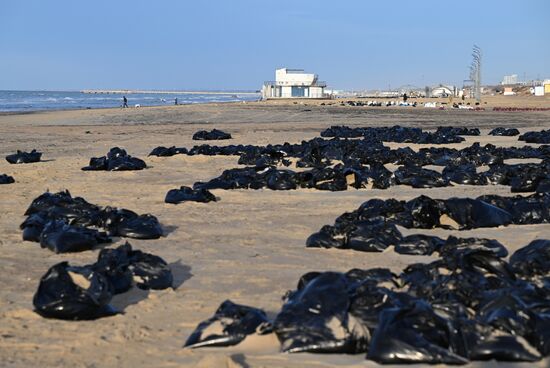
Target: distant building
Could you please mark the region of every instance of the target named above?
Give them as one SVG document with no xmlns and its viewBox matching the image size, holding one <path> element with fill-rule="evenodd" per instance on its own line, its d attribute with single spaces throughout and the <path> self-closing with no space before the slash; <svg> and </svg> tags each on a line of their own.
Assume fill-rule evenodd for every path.
<svg viewBox="0 0 550 368">
<path fill-rule="evenodd" d="M 513 85 L 518 84 L 518 76 L 517 74 L 514 74 L 510 75 L 505 75 L 502 80 L 501 85 Z"/>
<path fill-rule="evenodd" d="M 430 94 L 431 97 L 444 97 L 455 96 L 456 94 L 456 87 L 452 86 L 440 85 L 432 88 Z"/>
<path fill-rule="evenodd" d="M 322 98 L 326 97 L 324 91 L 327 83 L 318 81 L 318 76 L 314 74 L 308 73 L 301 69 L 292 69 L 282 68 L 276 70 L 275 77 L 275 81 L 266 81 L 262 88 L 262 99 L 289 98 Z"/>
</svg>

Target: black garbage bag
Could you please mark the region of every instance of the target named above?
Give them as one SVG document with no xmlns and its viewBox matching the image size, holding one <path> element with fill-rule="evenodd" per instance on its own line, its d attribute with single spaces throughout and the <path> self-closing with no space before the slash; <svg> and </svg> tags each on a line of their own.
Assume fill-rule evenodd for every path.
<svg viewBox="0 0 550 368">
<path fill-rule="evenodd" d="M 378 327 L 375 331 L 366 358 L 384 364 L 419 364 L 423 363 L 434 364 L 464 364 L 468 362 L 467 358 L 457 354 L 463 345 L 462 337 L 451 321 L 436 314 L 430 305 L 421 299 L 412 303 L 383 310 L 380 314 Z"/>
<path fill-rule="evenodd" d="M 66 262 L 61 262 L 51 267 L 42 278 L 33 299 L 33 303 L 36 312 L 44 317 L 71 320 L 89 320 L 112 315 L 118 313 L 108 304 L 112 297 L 111 285 L 102 273 L 95 271 L 89 267 L 72 267 Z"/>
<path fill-rule="evenodd" d="M 488 181 L 486 175 L 481 174 L 477 174 L 476 170 L 476 166 L 472 163 L 460 165 L 449 165 L 444 168 L 442 174 L 443 178 L 448 181 L 454 183 L 466 185 L 486 185 Z"/>
<path fill-rule="evenodd" d="M 269 189 L 276 190 L 291 190 L 296 189 L 296 183 L 294 177 L 294 172 L 290 170 L 278 170 L 274 169 L 267 172 L 266 175 L 266 184 Z"/>
<path fill-rule="evenodd" d="M 146 168 L 146 163 L 141 159 L 128 155 L 124 149 L 117 147 L 112 147 L 105 157 L 91 158 L 88 166 L 81 168 L 85 171 L 96 170 L 119 171 L 136 170 L 141 170 Z"/>
<path fill-rule="evenodd" d="M 193 348 L 205 347 L 228 346 L 235 345 L 239 343 L 249 335 L 256 333 L 262 333 L 262 329 L 270 323 L 266 315 L 262 310 L 234 303 L 229 300 L 225 300 L 219 307 L 213 317 L 205 321 L 201 322 L 187 340 L 184 347 Z"/>
<path fill-rule="evenodd" d="M 515 251 L 510 258 L 510 265 L 519 276 L 530 278 L 536 276 L 541 276 L 543 277 L 550 276 L 550 240 L 534 240 L 526 246 Z"/>
<path fill-rule="evenodd" d="M 101 223 L 109 232 L 113 236 L 119 236 L 140 239 L 159 239 L 163 234 L 162 227 L 155 216 L 148 214 L 139 215 L 132 211 L 125 209 L 121 209 L 106 207 L 101 214 Z"/>
<path fill-rule="evenodd" d="M 26 152 L 17 150 L 17 153 L 9 155 L 5 157 L 7 161 L 11 164 L 15 164 L 30 163 L 39 162 L 41 158 L 42 154 L 41 152 L 37 152 L 34 148 L 31 152 Z"/>
<path fill-rule="evenodd" d="M 471 250 L 487 252 L 499 258 L 505 258 L 508 254 L 506 247 L 498 241 L 493 239 L 477 238 L 459 238 L 450 235 L 438 249 L 438 251 L 442 257 L 448 256 L 452 257 L 456 256 L 457 252 L 461 252 Z"/>
<path fill-rule="evenodd" d="M 302 289 L 291 292 L 273 324 L 274 330 L 281 344 L 281 351 L 292 353 L 302 352 L 325 353 L 346 353 L 351 354 L 365 352 L 370 338 L 368 329 L 348 312 L 350 301 L 347 290 L 349 286 L 349 282 L 344 274 L 332 272 L 324 272 L 307 283 Z"/>
<path fill-rule="evenodd" d="M 512 221 L 512 216 L 509 212 L 478 199 L 464 198 L 450 198 L 445 201 L 445 208 L 444 213 L 458 224 L 458 229 L 469 229 L 483 227 L 496 227 L 510 224 Z"/>
<path fill-rule="evenodd" d="M 149 156 L 153 156 L 166 157 L 173 156 L 179 154 L 187 154 L 188 152 L 187 148 L 179 147 L 172 146 L 170 147 L 159 146 L 155 148 L 149 153 Z"/>
<path fill-rule="evenodd" d="M 40 244 L 42 248 L 48 248 L 56 253 L 77 252 L 93 249 L 100 243 L 106 243 L 111 241 L 107 234 L 96 230 L 78 226 L 69 225 L 62 220 L 53 220 L 46 223 L 40 235 Z"/>
<path fill-rule="evenodd" d="M 137 286 L 141 289 L 151 289 L 162 290 L 173 286 L 173 275 L 171 270 L 167 263 L 160 257 L 155 255 L 143 252 L 139 250 L 132 250 L 127 242 L 124 251 L 126 251 L 129 262 L 129 268 L 132 273 Z"/>
<path fill-rule="evenodd" d="M 20 229 L 24 231 L 22 236 L 23 240 L 27 241 L 40 242 L 40 236 L 43 230 L 45 225 L 49 220 L 46 213 L 41 212 L 37 212 L 39 213 L 34 213 L 26 218 L 24 222 L 20 225 Z"/>
<path fill-rule="evenodd" d="M 412 227 L 429 229 L 437 227 L 440 225 L 440 219 L 445 205 L 439 200 L 435 200 L 423 195 L 408 201 L 405 205 L 405 209 L 409 211 L 412 218 Z"/>
<path fill-rule="evenodd" d="M 430 255 L 434 252 L 439 250 L 440 246 L 441 248 L 445 242 L 445 241 L 439 237 L 422 234 L 414 234 L 402 238 L 394 248 L 395 252 L 402 254 L 419 255 Z"/>
<path fill-rule="evenodd" d="M 491 336 L 473 346 L 469 353 L 470 360 L 478 360 L 485 361 L 490 360 L 507 361 L 530 362 L 540 361 L 541 357 L 533 348 L 529 349 L 525 343 L 520 342 L 518 337 L 511 335 L 505 335 L 501 334 L 499 335 Z"/>
<path fill-rule="evenodd" d="M 491 135 L 496 136 L 515 136 L 520 134 L 519 130 L 515 128 L 510 128 L 498 127 L 493 129 L 487 134 Z"/>
<path fill-rule="evenodd" d="M 481 131 L 477 128 L 455 127 L 438 127 L 435 133 L 435 134 L 452 135 L 462 135 L 479 136 Z"/>
<path fill-rule="evenodd" d="M 10 184 L 15 182 L 14 178 L 13 177 L 6 174 L 0 174 L 0 185 L 3 184 Z"/>
<path fill-rule="evenodd" d="M 343 248 L 345 243 L 345 239 L 343 235 L 338 233 L 334 227 L 329 225 L 324 225 L 320 230 L 320 231 L 309 236 L 306 241 L 306 247 L 327 248 Z"/>
<path fill-rule="evenodd" d="M 441 174 L 436 171 L 422 168 L 417 166 L 400 166 L 394 173 L 397 184 L 404 185 L 408 185 L 414 188 L 423 188 L 444 187 L 449 185 L 448 180 L 444 179 Z"/>
<path fill-rule="evenodd" d="M 389 246 L 398 244 L 402 237 L 401 234 L 394 224 L 388 223 L 382 220 L 378 220 L 370 221 L 367 220 L 354 223 L 353 228 L 348 234 L 346 238 L 346 243 L 345 247 L 356 250 L 370 252 L 381 252 Z"/>
<path fill-rule="evenodd" d="M 550 143 L 550 130 L 543 130 L 541 131 L 530 131 L 523 134 L 518 137 L 519 142 L 520 141 L 524 141 L 528 143 L 537 143 L 546 144 Z"/>
<path fill-rule="evenodd" d="M 176 204 L 183 202 L 188 201 L 200 202 L 205 203 L 213 201 L 217 201 L 217 199 L 211 192 L 206 189 L 197 189 L 195 190 L 189 187 L 182 186 L 178 189 L 172 189 L 167 192 L 165 199 L 165 203 L 169 203 Z"/>
<path fill-rule="evenodd" d="M 214 129 L 209 132 L 205 130 L 202 130 L 195 133 L 192 138 L 194 140 L 221 140 L 230 139 L 232 138 L 230 134 L 217 129 Z"/>
<path fill-rule="evenodd" d="M 97 262 L 90 266 L 93 270 L 102 274 L 111 283 L 114 294 L 124 293 L 132 287 L 133 283 L 133 274 L 130 268 L 130 254 L 132 250 L 130 243 L 126 243 L 114 249 L 102 249 L 98 256 Z"/>
</svg>

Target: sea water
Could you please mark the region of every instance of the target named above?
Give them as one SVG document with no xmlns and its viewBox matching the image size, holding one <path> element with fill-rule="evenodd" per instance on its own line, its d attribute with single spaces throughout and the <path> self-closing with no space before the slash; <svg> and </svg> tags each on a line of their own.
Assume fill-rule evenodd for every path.
<svg viewBox="0 0 550 368">
<path fill-rule="evenodd" d="M 260 98 L 259 94 L 242 91 L 242 95 L 237 92 L 232 92 L 216 94 L 204 93 L 131 93 L 127 94 L 117 93 L 86 93 L 71 91 L 0 91 L 0 112 L 25 112 L 51 110 L 82 109 L 113 108 L 122 107 L 124 95 L 128 100 L 128 106 L 133 107 L 137 105 L 144 106 L 153 106 L 174 105 L 176 97 L 179 104 L 190 104 L 220 102 L 254 101 Z"/>
</svg>

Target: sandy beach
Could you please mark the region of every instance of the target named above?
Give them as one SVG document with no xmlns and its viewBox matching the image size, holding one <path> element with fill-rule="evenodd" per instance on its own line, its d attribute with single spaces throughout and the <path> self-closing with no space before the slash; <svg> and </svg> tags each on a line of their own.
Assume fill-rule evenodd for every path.
<svg viewBox="0 0 550 368">
<path fill-rule="evenodd" d="M 17 182 L 0 188 L 0 367 L 183 367 L 368 367 L 378 365 L 361 355 L 281 354 L 273 336 L 246 342 L 231 348 L 189 350 L 181 347 L 198 323 L 210 317 L 224 299 L 261 308 L 272 316 L 280 310 L 282 297 L 287 290 L 294 289 L 300 276 L 309 271 L 346 271 L 352 268 L 387 267 L 398 273 L 408 264 L 429 261 L 436 257 L 400 255 L 391 250 L 380 253 L 364 253 L 351 250 L 305 249 L 305 239 L 325 224 L 331 224 L 337 216 L 372 198 L 411 199 L 423 193 L 437 199 L 455 196 L 474 197 L 484 194 L 510 195 L 510 188 L 503 186 L 460 186 L 426 189 L 396 186 L 386 190 L 350 190 L 338 192 L 299 189 L 290 191 L 254 190 L 214 190 L 219 202 L 205 204 L 192 202 L 175 205 L 163 203 L 167 190 L 217 177 L 225 169 L 237 167 L 238 156 L 202 156 L 146 157 L 152 149 L 161 145 L 191 147 L 198 143 L 190 138 L 197 130 L 217 128 L 232 133 L 233 140 L 209 144 L 243 144 L 296 143 L 315 137 L 330 125 L 373 126 L 403 125 L 432 129 L 438 126 L 460 126 L 481 128 L 481 135 L 449 147 L 462 148 L 476 142 L 507 146 L 524 146 L 516 137 L 494 137 L 486 135 L 490 129 L 498 126 L 518 128 L 522 132 L 550 128 L 550 112 L 492 112 L 494 106 L 550 107 L 550 99 L 487 97 L 486 111 L 446 110 L 418 108 L 358 108 L 317 102 L 237 103 L 122 109 L 82 110 L 0 115 L 0 174 L 11 174 Z M 128 240 L 136 248 L 159 255 L 169 263 L 175 276 L 175 289 L 149 292 L 137 290 L 115 297 L 113 305 L 126 308 L 124 314 L 92 321 L 70 322 L 43 318 L 33 312 L 32 299 L 40 278 L 50 266 L 65 259 L 77 265 L 96 261 L 98 250 L 69 254 L 55 254 L 34 243 L 22 241 L 19 227 L 26 209 L 33 199 L 44 192 L 65 190 L 96 204 L 121 207 L 157 216 L 165 230 L 165 236 L 157 240 Z M 550 239 L 550 224 L 455 231 L 441 230 L 403 230 L 407 234 L 420 232 L 445 237 L 452 234 L 497 239 L 511 252 L 536 239 Z M 92 156 L 101 156 L 116 145 L 147 162 L 148 170 L 127 172 L 84 172 L 80 170 Z M 11 166 L 2 157 L 19 150 L 41 150 L 43 162 Z M 533 367 L 532 363 L 510 364 L 478 362 L 470 365 L 478 367 Z M 547 368 L 550 362 L 546 359 L 535 364 Z M 126 239 L 117 239 L 113 246 L 122 244 Z M 393 148 L 405 145 L 387 144 Z"/>
</svg>

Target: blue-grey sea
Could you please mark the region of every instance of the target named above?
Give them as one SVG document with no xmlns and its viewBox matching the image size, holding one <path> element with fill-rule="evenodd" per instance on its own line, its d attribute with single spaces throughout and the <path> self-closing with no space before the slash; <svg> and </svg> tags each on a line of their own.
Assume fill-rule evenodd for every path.
<svg viewBox="0 0 550 368">
<path fill-rule="evenodd" d="M 0 91 L 0 112 L 25 112 L 51 110 L 113 108 L 122 107 L 123 94 L 86 93 L 70 91 Z M 174 105 L 176 97 L 179 104 L 189 104 L 219 102 L 255 101 L 260 98 L 260 94 L 240 94 L 236 91 L 225 94 L 219 94 L 159 93 L 137 93 L 125 94 L 128 100 L 128 104 L 131 108 L 136 105 L 145 106 L 151 106 Z"/>
</svg>

